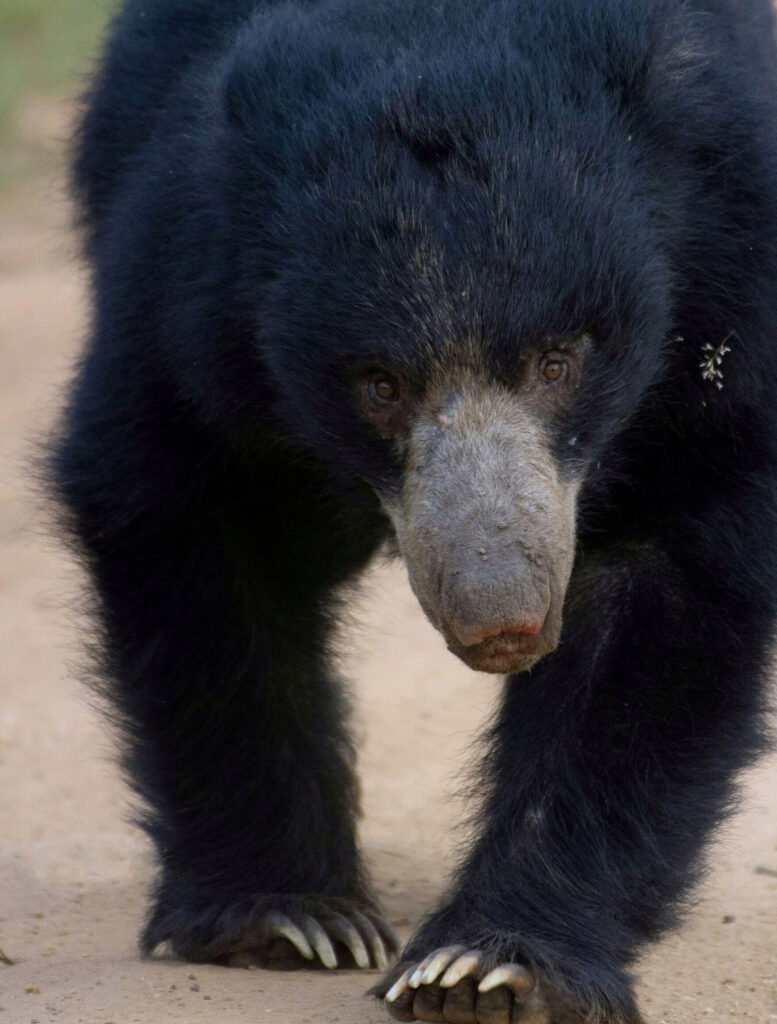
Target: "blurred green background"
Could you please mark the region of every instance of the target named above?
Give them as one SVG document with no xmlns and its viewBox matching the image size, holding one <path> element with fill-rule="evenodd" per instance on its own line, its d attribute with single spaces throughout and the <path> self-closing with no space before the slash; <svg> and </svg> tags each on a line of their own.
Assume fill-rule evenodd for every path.
<svg viewBox="0 0 777 1024">
<path fill-rule="evenodd" d="M 44 100 L 62 108 L 82 90 L 85 74 L 93 64 L 106 22 L 119 0 L 0 0 L 0 187 L 6 186 L 35 171 L 37 161 L 36 142 L 25 129 L 25 112 L 31 104 Z"/>
</svg>

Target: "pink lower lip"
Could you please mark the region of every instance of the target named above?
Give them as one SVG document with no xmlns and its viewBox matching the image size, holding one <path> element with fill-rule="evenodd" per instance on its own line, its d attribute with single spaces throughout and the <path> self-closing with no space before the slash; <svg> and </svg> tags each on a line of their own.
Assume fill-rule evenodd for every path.
<svg viewBox="0 0 777 1024">
<path fill-rule="evenodd" d="M 542 631 L 544 621 L 517 624 L 497 625 L 484 628 L 482 631 L 475 629 L 470 632 L 462 631 L 453 631 L 459 643 L 468 648 L 475 648 L 487 643 L 502 641 L 509 643 L 519 640 L 523 637 L 535 637 Z"/>
<path fill-rule="evenodd" d="M 508 654 L 516 652 L 521 653 L 530 653 L 538 646 L 537 634 L 517 633 L 500 633 L 474 644 L 462 644 L 458 638 L 449 634 L 448 639 L 450 648 L 455 651 L 466 651 L 468 656 L 475 657 L 488 657 L 494 655 Z"/>
<path fill-rule="evenodd" d="M 543 624 L 541 623 L 532 623 L 524 625 L 503 628 L 497 636 L 519 636 L 521 635 L 534 636 L 540 633 Z"/>
</svg>

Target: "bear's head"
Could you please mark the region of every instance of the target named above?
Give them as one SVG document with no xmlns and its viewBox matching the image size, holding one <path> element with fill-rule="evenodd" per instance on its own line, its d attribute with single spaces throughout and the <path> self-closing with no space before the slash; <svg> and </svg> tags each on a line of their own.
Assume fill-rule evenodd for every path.
<svg viewBox="0 0 777 1024">
<path fill-rule="evenodd" d="M 264 211 L 254 279 L 263 281 L 255 343 L 275 385 L 276 413 L 289 440 L 322 458 L 336 474 L 366 481 L 375 492 L 395 531 L 415 594 L 453 651 L 473 668 L 500 673 L 526 669 L 559 644 L 566 591 L 575 558 L 577 504 L 591 474 L 661 372 L 672 324 L 667 246 L 636 149 L 609 108 L 592 117 L 560 108 L 549 125 L 521 109 L 522 97 L 491 97 L 478 113 L 465 81 L 458 92 L 450 80 L 442 86 L 417 82 L 410 91 L 330 111 L 328 124 L 302 118 L 294 147 L 279 133 L 279 149 L 243 125 L 242 153 L 258 146 L 265 155 L 244 173 L 243 209 L 250 209 L 252 181 L 262 183 L 255 205 Z"/>
</svg>

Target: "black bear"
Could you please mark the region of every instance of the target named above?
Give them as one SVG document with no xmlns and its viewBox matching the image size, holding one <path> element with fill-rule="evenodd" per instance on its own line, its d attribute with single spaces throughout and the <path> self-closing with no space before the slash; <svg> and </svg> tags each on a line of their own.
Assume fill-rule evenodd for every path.
<svg viewBox="0 0 777 1024">
<path fill-rule="evenodd" d="M 101 675 L 125 732 L 127 769 L 145 804 L 161 870 L 142 950 L 165 943 L 184 958 L 238 965 L 312 962 L 387 967 L 397 942 L 375 899 L 355 841 L 356 795 L 345 695 L 327 651 L 342 589 L 391 538 L 427 616 L 467 665 L 508 676 L 483 773 L 479 833 L 441 907 L 429 916 L 376 991 L 396 1020 L 637 1024 L 629 967 L 640 949 L 675 923 L 699 871 L 704 844 L 736 796 L 736 773 L 764 748 L 767 672 L 777 587 L 777 89 L 770 0 L 380 0 L 128 0 L 116 18 L 79 124 L 73 174 L 93 278 L 93 327 L 52 460 L 57 489 L 95 586 L 102 641 Z"/>
</svg>

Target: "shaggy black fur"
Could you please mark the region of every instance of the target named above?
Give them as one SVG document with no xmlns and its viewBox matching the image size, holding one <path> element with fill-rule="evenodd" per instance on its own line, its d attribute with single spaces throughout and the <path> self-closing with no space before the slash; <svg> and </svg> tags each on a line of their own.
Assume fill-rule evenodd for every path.
<svg viewBox="0 0 777 1024">
<path fill-rule="evenodd" d="M 80 125 L 74 175 L 93 274 L 94 324 L 54 459 L 55 482 L 96 585 L 104 631 L 104 675 L 127 731 L 129 772 L 147 804 L 162 873 L 143 948 L 165 941 L 192 958 L 214 957 L 265 910 L 341 901 L 374 906 L 354 837 L 355 795 L 344 696 L 327 663 L 333 588 L 359 573 L 390 531 L 376 495 L 398 489 L 403 467 L 393 448 L 364 424 L 352 393 L 353 373 L 366 366 L 397 366 L 419 390 L 439 355 L 475 341 L 495 379 L 507 379 L 518 350 L 545 335 L 588 331 L 595 340 L 579 393 L 553 438 L 561 467 L 582 474 L 577 554 L 560 647 L 529 673 L 509 678 L 485 773 L 481 832 L 442 908 L 420 928 L 404 959 L 455 941 L 534 966 L 559 1008 L 554 1020 L 639 1021 L 626 969 L 642 945 L 673 924 L 699 868 L 701 847 L 732 801 L 734 775 L 762 748 L 764 691 L 777 585 L 777 98 L 770 0 L 400 0 L 261 3 L 256 0 L 128 0 L 115 22 Z M 702 346 L 728 339 L 722 391 L 701 377 Z"/>
</svg>

